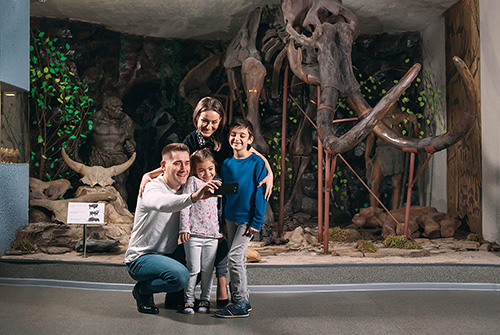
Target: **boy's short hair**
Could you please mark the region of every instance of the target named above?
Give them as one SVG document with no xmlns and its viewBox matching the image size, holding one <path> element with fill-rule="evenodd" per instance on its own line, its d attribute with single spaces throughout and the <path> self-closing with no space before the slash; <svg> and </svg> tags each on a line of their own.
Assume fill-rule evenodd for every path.
<svg viewBox="0 0 500 335">
<path fill-rule="evenodd" d="M 177 151 L 183 151 L 188 153 L 189 156 L 190 152 L 189 148 L 185 144 L 181 143 L 170 143 L 164 147 L 161 154 L 163 160 L 172 158 L 172 152 Z"/>
<path fill-rule="evenodd" d="M 245 128 L 247 129 L 250 136 L 250 137 L 254 137 L 254 131 L 252 123 L 246 119 L 239 117 L 235 117 L 229 126 L 229 131 L 230 131 L 234 128 Z"/>
</svg>

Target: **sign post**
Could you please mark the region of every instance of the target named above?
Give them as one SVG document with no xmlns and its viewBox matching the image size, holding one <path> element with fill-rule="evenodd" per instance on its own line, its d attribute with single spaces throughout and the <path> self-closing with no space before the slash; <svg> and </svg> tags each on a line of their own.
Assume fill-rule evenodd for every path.
<svg viewBox="0 0 500 335">
<path fill-rule="evenodd" d="M 83 224 L 83 258 L 86 258 L 86 238 L 87 240 L 86 228 L 87 224 L 105 224 L 104 219 L 105 203 L 89 203 L 73 202 L 69 202 L 68 207 L 67 224 Z"/>
</svg>

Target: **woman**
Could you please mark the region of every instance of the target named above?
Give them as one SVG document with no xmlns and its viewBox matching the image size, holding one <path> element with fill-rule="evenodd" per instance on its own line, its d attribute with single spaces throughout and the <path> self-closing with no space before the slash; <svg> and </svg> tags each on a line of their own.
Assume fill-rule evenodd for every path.
<svg viewBox="0 0 500 335">
<path fill-rule="evenodd" d="M 232 151 L 229 145 L 227 135 L 225 129 L 226 119 L 223 107 L 220 101 L 211 97 L 205 97 L 200 100 L 194 110 L 193 115 L 193 122 L 196 128 L 194 131 L 187 135 L 183 143 L 187 145 L 192 153 L 200 149 L 208 148 L 212 153 L 216 161 L 218 169 L 221 166 L 224 160 L 232 155 Z M 217 253 L 216 263 L 217 291 L 217 308 L 223 308 L 228 303 L 228 299 L 226 286 L 227 262 L 227 254 L 228 250 L 227 241 L 223 240 L 219 245 Z M 267 176 L 257 185 L 259 187 L 265 184 L 265 197 L 268 201 L 271 194 L 273 185 L 273 179 L 272 170 L 267 159 L 253 148 L 249 150 L 254 152 L 265 161 L 268 172 Z M 155 170 L 147 173 L 143 176 L 140 187 L 139 195 L 142 195 L 145 185 L 154 178 L 162 173 L 161 167 Z"/>
</svg>

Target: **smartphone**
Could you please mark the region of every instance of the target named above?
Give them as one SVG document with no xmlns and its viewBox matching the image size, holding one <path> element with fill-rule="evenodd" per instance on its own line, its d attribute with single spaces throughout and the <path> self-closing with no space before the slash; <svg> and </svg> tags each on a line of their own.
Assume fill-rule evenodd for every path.
<svg viewBox="0 0 500 335">
<path fill-rule="evenodd" d="M 238 193 L 238 188 L 239 184 L 237 183 L 223 183 L 219 188 L 214 191 L 214 194 L 217 195 L 233 195 Z"/>
</svg>

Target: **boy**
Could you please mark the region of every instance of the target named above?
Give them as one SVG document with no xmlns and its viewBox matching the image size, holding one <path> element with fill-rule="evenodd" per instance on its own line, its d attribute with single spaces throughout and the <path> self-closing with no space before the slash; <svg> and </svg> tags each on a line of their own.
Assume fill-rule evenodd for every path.
<svg viewBox="0 0 500 335">
<path fill-rule="evenodd" d="M 267 174 L 265 163 L 263 159 L 248 150 L 253 140 L 253 125 L 246 119 L 236 118 L 229 128 L 229 142 L 233 150 L 233 157 L 226 159 L 221 168 L 223 183 L 237 182 L 239 186 L 238 194 L 225 196 L 224 217 L 225 215 L 229 246 L 228 263 L 231 283 L 233 290 L 233 304 L 214 313 L 218 317 L 228 318 L 239 317 L 248 317 L 251 309 L 249 301 L 249 293 L 247 287 L 246 260 L 246 252 L 252 235 L 260 231 L 264 220 L 264 215 L 267 202 L 264 197 L 264 187 L 256 187 Z"/>
</svg>

